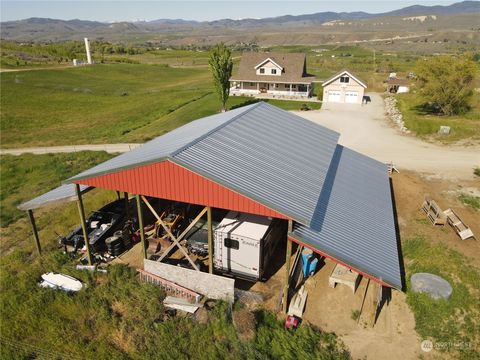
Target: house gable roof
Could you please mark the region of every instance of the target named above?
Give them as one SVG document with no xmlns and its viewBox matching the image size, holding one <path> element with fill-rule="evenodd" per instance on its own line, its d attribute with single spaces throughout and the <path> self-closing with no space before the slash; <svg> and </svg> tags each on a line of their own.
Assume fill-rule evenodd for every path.
<svg viewBox="0 0 480 360">
<path fill-rule="evenodd" d="M 300 83 L 309 84 L 315 80 L 315 77 L 306 73 L 306 55 L 299 53 L 273 53 L 245 52 L 242 55 L 238 69 L 235 75 L 231 77 L 230 81 L 272 82 L 295 83 Z M 257 66 L 260 66 L 269 60 L 276 64 L 283 69 L 281 75 L 257 75 L 256 70 Z"/>
<path fill-rule="evenodd" d="M 356 82 L 362 86 L 362 87 L 367 88 L 367 85 L 347 70 L 342 70 L 342 71 L 336 74 L 330 78 L 323 82 L 322 86 L 325 86 L 331 83 L 337 79 L 342 76 L 347 75 L 351 78 L 353 78 Z"/>
<path fill-rule="evenodd" d="M 266 59 L 257 65 L 256 64 L 255 69 L 257 69 L 266 63 L 269 62 L 273 63 L 278 69 L 283 70 L 283 67 L 278 64 L 273 60 L 270 58 L 268 58 Z"/>
</svg>

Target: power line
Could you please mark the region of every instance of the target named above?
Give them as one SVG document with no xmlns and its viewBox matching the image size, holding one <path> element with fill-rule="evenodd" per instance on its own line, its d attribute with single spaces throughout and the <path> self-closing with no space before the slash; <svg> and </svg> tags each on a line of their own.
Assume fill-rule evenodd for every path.
<svg viewBox="0 0 480 360">
<path fill-rule="evenodd" d="M 57 351 L 44 349 L 34 345 L 26 343 L 0 336 L 0 343 L 9 347 L 13 349 L 29 353 L 34 353 L 38 359 L 62 359 L 81 360 L 85 360 L 85 358 L 77 356 L 79 355 L 61 353 Z"/>
</svg>

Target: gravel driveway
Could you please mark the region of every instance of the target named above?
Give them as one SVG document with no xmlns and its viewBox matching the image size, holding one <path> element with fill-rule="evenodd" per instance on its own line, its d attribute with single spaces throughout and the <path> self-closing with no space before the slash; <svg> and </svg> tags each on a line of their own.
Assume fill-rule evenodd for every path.
<svg viewBox="0 0 480 360">
<path fill-rule="evenodd" d="M 448 179 L 473 179 L 473 168 L 480 165 L 480 146 L 461 147 L 457 146 L 445 146 L 427 143 L 418 139 L 413 136 L 401 134 L 384 115 L 384 103 L 382 97 L 376 93 L 369 93 L 372 102 L 367 105 L 343 104 L 324 104 L 321 110 L 294 113 L 340 133 L 339 143 L 364 154 L 383 162 L 393 162 L 399 170 L 407 169 Z"/>
</svg>

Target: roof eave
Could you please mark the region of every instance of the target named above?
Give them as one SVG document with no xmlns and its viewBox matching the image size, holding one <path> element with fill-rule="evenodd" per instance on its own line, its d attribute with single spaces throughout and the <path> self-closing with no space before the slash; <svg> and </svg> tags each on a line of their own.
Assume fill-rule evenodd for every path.
<svg viewBox="0 0 480 360">
<path fill-rule="evenodd" d="M 344 266 L 366 277 L 379 283 L 384 286 L 386 286 L 402 291 L 402 284 L 394 284 L 390 282 L 385 280 L 380 276 L 370 273 L 364 270 L 361 270 L 358 266 L 356 267 L 349 265 L 348 262 L 333 256 L 329 254 L 322 249 L 320 249 L 299 236 L 289 232 L 288 236 L 298 243 L 300 243 L 313 251 L 318 253 L 330 259 L 335 262 Z"/>
</svg>

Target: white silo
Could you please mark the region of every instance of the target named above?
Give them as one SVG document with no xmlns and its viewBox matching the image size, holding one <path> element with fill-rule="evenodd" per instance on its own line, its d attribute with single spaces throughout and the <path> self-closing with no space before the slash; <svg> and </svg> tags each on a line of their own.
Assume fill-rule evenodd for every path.
<svg viewBox="0 0 480 360">
<path fill-rule="evenodd" d="M 84 38 L 86 51 L 87 57 L 87 62 L 88 64 L 92 64 L 91 54 L 90 49 L 89 41 L 88 38 Z"/>
</svg>

